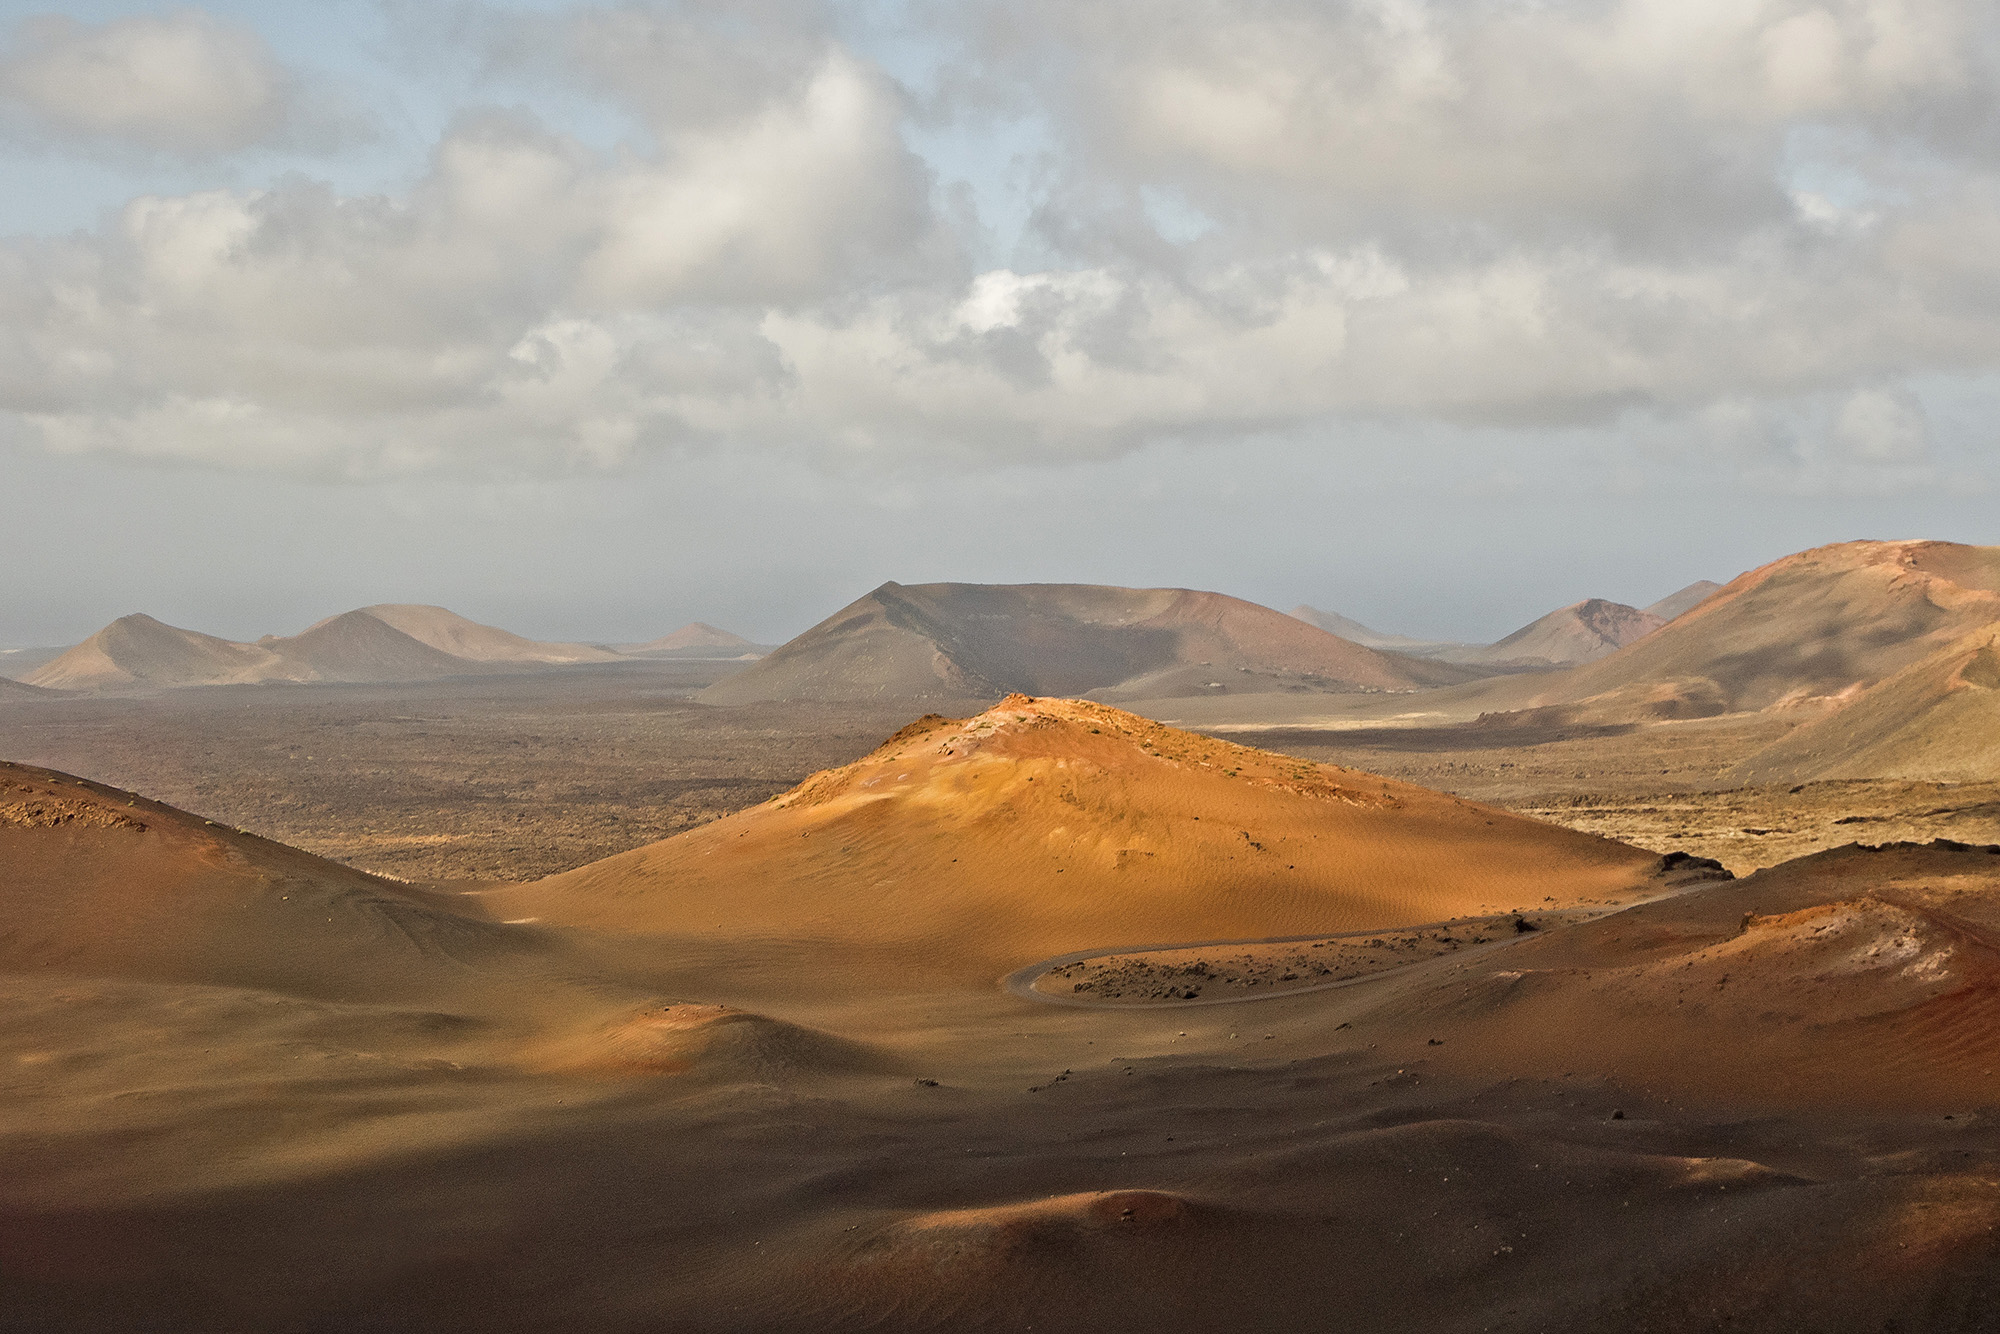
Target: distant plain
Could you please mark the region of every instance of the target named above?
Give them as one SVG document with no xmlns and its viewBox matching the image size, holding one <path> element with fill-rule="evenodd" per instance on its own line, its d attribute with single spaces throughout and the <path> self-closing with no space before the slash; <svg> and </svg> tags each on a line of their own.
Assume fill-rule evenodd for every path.
<svg viewBox="0 0 2000 1334">
<path fill-rule="evenodd" d="M 394 686 L 226 686 L 138 699 L 77 697 L 0 711 L 0 754 L 128 788 L 353 866 L 415 880 L 532 880 L 666 837 L 771 797 L 816 771 L 856 760 L 912 716 L 897 704 L 762 703 L 727 707 L 693 702 L 697 691 L 742 669 L 740 662 L 666 661 Z M 1237 726 L 1216 733 L 1242 744 L 1380 773 L 1658 851 L 1714 857 L 1739 874 L 1847 842 L 1944 839 L 2000 843 L 2000 783 L 1939 784 L 1880 779 L 1741 786 L 1727 775 L 1739 758 L 1789 731 L 1791 721 L 1752 715 L 1644 727 L 1272 728 Z"/>
<path fill-rule="evenodd" d="M 690 695 L 741 664 L 669 660 L 477 679 L 395 685 L 223 686 L 138 698 L 63 698 L 0 712 L 0 754 L 121 786 L 357 867 L 410 879 L 533 879 L 671 835 L 778 793 L 815 770 L 849 762 L 907 720 L 906 711 L 816 705 L 721 708 L 690 703 Z"/>
</svg>

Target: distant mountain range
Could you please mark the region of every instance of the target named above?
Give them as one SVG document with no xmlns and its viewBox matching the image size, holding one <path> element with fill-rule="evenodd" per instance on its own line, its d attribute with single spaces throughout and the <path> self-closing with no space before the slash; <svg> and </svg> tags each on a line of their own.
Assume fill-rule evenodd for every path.
<svg viewBox="0 0 2000 1334">
<path fill-rule="evenodd" d="M 1789 556 L 1742 576 L 1645 641 L 1551 681 L 1542 703 L 1559 704 L 1579 718 L 1688 717 L 1761 710 L 1801 717 L 1801 726 L 1735 768 L 1743 781 L 1798 781 L 1803 778 L 1898 777 L 1951 780 L 2000 779 L 2000 548 L 1923 541 L 1841 543 Z"/>
<path fill-rule="evenodd" d="M 701 659 L 758 657 L 770 651 L 772 646 L 755 643 L 741 636 L 703 622 L 694 622 L 658 639 L 643 643 L 615 645 L 617 651 L 630 657 L 649 658 L 678 658 Z"/>
<path fill-rule="evenodd" d="M 267 636 L 251 644 L 232 641 L 173 626 L 141 613 L 119 618 L 89 638 L 23 675 L 17 691 L 35 686 L 50 691 L 122 691 L 270 682 L 311 683 L 375 683 L 424 681 L 514 671 L 630 661 L 633 656 L 600 645 L 537 641 L 470 620 L 438 606 L 382 603 L 331 617 L 292 637 Z M 674 634 L 696 640 L 728 633 L 700 624 Z"/>
<path fill-rule="evenodd" d="M 1726 777 L 1744 783 L 1794 783 L 1812 779 L 1889 778 L 1935 781 L 2000 781 L 2000 549 L 1931 541 L 1855 541 L 1802 551 L 1740 576 L 1665 623 L 1618 647 L 1561 670 L 1491 678 L 1429 693 L 1424 711 L 1433 724 L 1514 719 L 1564 725 L 1625 725 L 1755 714 L 1795 721 L 1798 725 L 1727 771 Z M 1625 607 L 1611 627 L 1643 625 L 1644 613 Z M 1667 609 L 1701 591 L 1698 586 L 1663 603 Z"/>
<path fill-rule="evenodd" d="M 1499 672 L 1554 669 L 1597 660 L 1647 635 L 1702 602 L 1723 586 L 1703 579 L 1643 609 L 1595 598 L 1556 609 L 1492 644 L 1477 645 L 1448 641 L 1430 641 L 1379 632 L 1345 616 L 1302 605 L 1290 614 L 1357 643 Z"/>
<path fill-rule="evenodd" d="M 1119 702 L 1257 697 L 1259 719 L 1375 716 L 1356 695 L 1423 692 L 1426 724 L 1528 715 L 1565 725 L 1638 724 L 1762 712 L 1798 720 L 1798 726 L 1731 771 L 1740 782 L 1792 782 L 1807 778 L 2000 779 L 2000 548 L 1927 541 L 1858 541 L 1789 555 L 1721 586 L 1699 582 L 1643 609 L 1593 598 L 1553 611 L 1492 645 L 1448 645 L 1382 634 L 1349 619 L 1303 606 L 1290 615 L 1215 592 L 1070 584 L 884 584 L 698 696 L 708 704 L 737 705 L 780 700 L 981 706 L 1012 692 Z M 531 640 L 433 607 L 385 604 L 334 616 L 297 635 L 239 643 L 128 615 L 0 689 L 0 700 L 34 700 L 61 691 L 132 691 L 227 683 L 416 681 L 658 658 L 752 658 L 762 647 L 703 622 L 646 643 L 611 647 Z M 1234 722 L 1226 708 L 1188 705 L 1205 720 Z"/>
<path fill-rule="evenodd" d="M 948 583 L 906 586 L 887 582 L 737 674 L 702 691 L 702 700 L 730 705 L 773 700 L 861 701 L 874 700 L 989 701 L 1011 692 L 1111 700 L 1277 692 L 1410 691 L 1465 681 L 1477 674 L 1464 668 L 1369 648 L 1268 608 L 1214 592 L 1066 584 L 992 585 Z"/>
<path fill-rule="evenodd" d="M 1292 616 L 1340 637 L 1368 647 L 1407 652 L 1419 652 L 1447 647 L 1459 647 L 1455 641 L 1436 641 L 1380 632 L 1348 617 L 1301 604 L 1291 611 Z"/>
</svg>

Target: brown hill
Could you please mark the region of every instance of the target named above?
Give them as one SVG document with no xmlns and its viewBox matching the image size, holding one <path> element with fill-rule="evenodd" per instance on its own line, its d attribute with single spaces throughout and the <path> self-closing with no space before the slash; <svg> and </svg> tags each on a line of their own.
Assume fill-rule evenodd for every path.
<svg viewBox="0 0 2000 1334">
<path fill-rule="evenodd" d="M 418 640 L 365 611 L 354 611 L 322 621 L 299 635 L 285 638 L 267 637 L 258 644 L 279 656 L 282 666 L 272 678 L 305 682 L 356 683 L 434 680 L 488 671 L 488 664 L 447 653 Z"/>
<path fill-rule="evenodd" d="M 891 584 L 882 586 L 700 696 L 706 702 L 732 704 L 781 699 L 986 702 L 1011 692 L 1130 699 L 1276 691 L 1398 691 L 1469 679 L 1467 670 L 1416 660 L 1355 645 L 1276 611 L 1219 594 L 1177 589 L 1142 590 L 1086 585 Z"/>
<path fill-rule="evenodd" d="M 1527 667 L 1559 667 L 1595 661 L 1651 633 L 1667 622 L 1656 614 L 1601 599 L 1588 599 L 1545 615 L 1491 645 L 1443 650 L 1437 656 L 1447 661 L 1475 665 Z"/>
<path fill-rule="evenodd" d="M 1532 683 L 1529 704 L 1581 706 L 1581 713 L 1605 717 L 1693 716 L 1784 707 L 1832 707 L 2000 619 L 2000 548 L 1920 541 L 1842 543 L 1789 556 L 1741 576 L 1665 627 L 1605 658 Z"/>
<path fill-rule="evenodd" d="M 470 972 L 507 961 L 531 946 L 531 935 L 447 911 L 434 896 L 228 828 L 133 794 L 31 766 L 0 762 L 0 974 L 63 974 L 148 982 L 256 988 L 297 995 L 377 1001 L 443 993 Z"/>
<path fill-rule="evenodd" d="M 704 657 L 760 655 L 768 650 L 768 646 L 757 644 L 739 635 L 702 622 L 693 622 L 650 642 L 617 646 L 620 652 L 633 657 Z"/>
<path fill-rule="evenodd" d="M 1776 1104 L 1811 1096 L 1874 1106 L 1945 1107 L 1991 1101 L 2000 1064 L 2000 849 L 1939 843 L 1838 848 L 1522 942 L 1468 984 L 1460 979 L 1401 1013 L 1415 1027 L 1441 1030 L 1476 1063 L 1511 1070 L 1561 1069 L 1613 1076 L 1649 1087 Z M 1455 1033 L 1440 1028 L 1447 1013 Z"/>
<path fill-rule="evenodd" d="M 1795 782 L 1809 779 L 1884 778 L 1955 782 L 2000 780 L 2000 627 L 1988 627 L 1958 641 L 1864 691 L 1828 715 L 1807 722 L 1736 767 L 1732 775 L 1743 782 Z"/>
<path fill-rule="evenodd" d="M 553 665 L 619 661 L 622 654 L 589 644 L 535 641 L 492 626 L 480 624 L 439 606 L 409 604 L 378 604 L 359 611 L 432 648 L 455 657 L 481 663 L 538 664 Z"/>
<path fill-rule="evenodd" d="M 0 701 L 18 701 L 53 698 L 53 692 L 0 676 Z"/>
<path fill-rule="evenodd" d="M 329 617 L 296 636 L 269 636 L 249 645 L 172 627 L 144 615 L 126 616 L 22 678 L 33 685 L 66 690 L 121 691 L 266 682 L 352 683 L 432 680 L 508 668 L 624 660 L 618 653 L 587 645 L 537 642 L 467 620 L 441 608 L 385 604 Z"/>
<path fill-rule="evenodd" d="M 1202 941 L 1357 929 L 1557 902 L 1606 901 L 1641 891 L 1658 857 L 1416 787 L 1183 733 L 1097 703 L 1016 696 L 966 722 L 927 717 L 853 765 L 816 775 L 782 797 L 666 841 L 491 897 L 497 915 L 628 931 L 820 940 L 922 953 L 936 969 L 980 976 L 1065 951 L 1164 941 Z"/>
<path fill-rule="evenodd" d="M 1723 585 L 1709 580 L 1699 580 L 1642 609 L 1647 613 L 1666 621 L 1670 621 L 1691 610 L 1712 595 L 1722 589 Z"/>
<path fill-rule="evenodd" d="M 284 676 L 286 670 L 277 654 L 262 646 L 237 643 L 167 625 L 145 614 L 132 614 L 119 619 L 23 678 L 28 684 L 66 690 L 141 689 L 260 681 Z"/>
</svg>

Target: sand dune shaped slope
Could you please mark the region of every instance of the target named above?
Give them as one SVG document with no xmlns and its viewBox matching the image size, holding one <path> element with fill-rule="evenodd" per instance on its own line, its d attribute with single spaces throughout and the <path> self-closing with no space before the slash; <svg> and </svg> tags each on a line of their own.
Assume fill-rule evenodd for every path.
<svg viewBox="0 0 2000 1334">
<path fill-rule="evenodd" d="M 1670 1331 L 1744 1327 L 1795 1330 L 1972 1329 L 1999 1201 L 1990 1181 L 1880 1178 L 1867 1190 L 1809 1180 L 1749 1159 L 1643 1150 L 1632 1132 L 1600 1147 L 1463 1118 L 1407 1119 L 1399 1110 L 1377 1128 L 1313 1128 L 1232 1164 L 1211 1166 L 1192 1188 L 1150 1183 L 908 1213 L 840 1245 L 815 1278 L 821 1328 L 1153 1331 L 1162 1329 L 1440 1331 Z M 1181 1164 L 1153 1162 L 1151 1179 L 1191 1176 Z"/>
<path fill-rule="evenodd" d="M 257 988 L 298 995 L 375 1001 L 433 995 L 459 985 L 479 971 L 516 965 L 542 948 L 535 935 L 456 912 L 454 896 L 439 896 L 363 873 L 112 788 L 29 766 L 0 762 L 0 972 L 33 976 L 70 975 L 163 983 Z"/>
<path fill-rule="evenodd" d="M 1301 934 L 1443 918 L 1528 905 L 1608 900 L 1640 891 L 1658 860 L 1654 855 L 1365 773 L 1317 765 L 1174 730 L 1097 703 L 1016 696 L 969 720 L 922 719 L 855 764 L 816 775 L 781 797 L 678 837 L 491 897 L 495 912 L 607 929 L 890 944 L 922 951 L 937 965 L 981 976 L 1065 951 L 1128 944 Z"/>
</svg>

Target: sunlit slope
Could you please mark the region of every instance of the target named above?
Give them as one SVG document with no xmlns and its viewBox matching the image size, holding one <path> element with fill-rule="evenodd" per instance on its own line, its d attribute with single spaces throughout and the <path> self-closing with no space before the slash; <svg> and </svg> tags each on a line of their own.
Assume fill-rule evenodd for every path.
<svg viewBox="0 0 2000 1334">
<path fill-rule="evenodd" d="M 170 687 L 262 681 L 289 674 L 280 654 L 262 645 L 243 644 L 168 625 L 142 613 L 120 618 L 23 678 L 30 684 L 54 689 L 87 690 Z"/>
<path fill-rule="evenodd" d="M 1845 543 L 1798 553 L 1741 576 L 1681 617 L 1610 656 L 1542 681 L 1534 704 L 1596 702 L 1608 715 L 1622 708 L 1635 716 L 1687 716 L 1834 700 L 1865 688 L 1935 653 L 1967 633 L 2000 620 L 2000 548 L 1913 541 Z"/>
<path fill-rule="evenodd" d="M 1522 907 L 1612 899 L 1640 888 L 1657 860 L 1652 854 L 1360 772 L 1312 764 L 1167 728 L 1103 704 L 1017 696 L 966 722 L 927 717 L 853 765 L 819 774 L 775 800 L 660 843 L 493 897 L 498 914 L 627 931 L 786 937 L 928 947 L 940 962 L 984 969 L 1089 947 L 1326 932 Z"/>
<path fill-rule="evenodd" d="M 254 988 L 319 997 L 379 1001 L 435 994 L 488 967 L 520 958 L 537 948 L 536 935 L 450 912 L 445 900 L 202 819 L 123 791 L 24 765 L 0 763 L 0 974 L 61 975 Z"/>
</svg>

